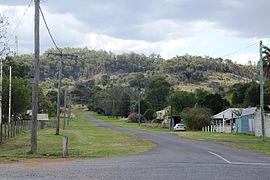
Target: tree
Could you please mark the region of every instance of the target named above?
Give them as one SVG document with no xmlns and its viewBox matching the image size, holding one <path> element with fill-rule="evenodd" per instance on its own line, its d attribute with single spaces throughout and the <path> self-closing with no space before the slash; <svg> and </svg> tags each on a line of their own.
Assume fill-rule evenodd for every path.
<svg viewBox="0 0 270 180">
<path fill-rule="evenodd" d="M 165 78 L 159 76 L 157 77 L 153 77 L 150 79 L 146 88 L 146 100 L 150 103 L 154 110 L 159 110 L 163 108 L 166 104 L 166 99 L 170 92 L 170 85 L 165 79 Z"/>
<path fill-rule="evenodd" d="M 184 122 L 188 129 L 195 130 L 201 130 L 202 128 L 203 127 L 211 124 L 211 115 L 208 110 L 208 109 L 203 108 L 199 107 L 195 107 L 193 108 L 188 108 L 184 109 L 182 113 L 181 114 L 182 119 L 183 117 Z"/>
<path fill-rule="evenodd" d="M 179 114 L 184 109 L 188 107 L 194 107 L 195 103 L 196 103 L 195 94 L 190 92 L 182 91 L 177 91 L 179 92 L 175 92 L 168 96 L 167 100 L 168 102 L 172 107 L 174 114 Z"/>
<path fill-rule="evenodd" d="M 31 106 L 31 87 L 30 82 L 21 78 L 13 78 L 12 81 L 12 93 L 11 91 L 12 97 L 12 105 L 11 103 L 12 113 L 15 115 L 24 114 L 28 108 L 29 109 Z M 5 77 L 3 79 L 3 114 L 6 116 L 8 116 L 8 106 L 9 102 L 8 98 L 9 88 L 9 79 Z"/>
<path fill-rule="evenodd" d="M 197 89 L 196 88 L 195 93 L 196 103 L 199 105 L 201 105 L 204 100 L 205 100 L 206 96 L 210 95 L 212 93 L 209 91 L 205 90 L 201 88 Z"/>
<path fill-rule="evenodd" d="M 244 106 L 246 107 L 251 106 L 253 107 L 259 104 L 260 100 L 259 93 L 260 95 L 259 90 L 259 84 L 255 82 L 251 82 L 250 86 L 246 89 L 245 93 Z"/>
<path fill-rule="evenodd" d="M 228 104 L 227 100 L 222 98 L 220 94 L 209 94 L 211 95 L 207 95 L 201 105 L 206 108 L 210 109 L 213 114 L 216 114 L 222 111 Z"/>
<path fill-rule="evenodd" d="M 129 78 L 129 83 L 130 87 L 141 88 L 145 88 L 146 84 L 147 84 L 147 80 L 144 75 L 143 73 L 133 73 Z"/>
<path fill-rule="evenodd" d="M 87 104 L 87 103 L 92 95 L 91 90 L 94 86 L 95 88 L 95 80 L 89 80 L 87 81 L 81 81 L 76 83 L 74 88 L 72 92 L 76 97 L 76 99 L 75 99 L 77 103 L 86 104 Z"/>
<path fill-rule="evenodd" d="M 99 82 L 102 86 L 106 86 L 110 81 L 110 76 L 106 75 L 102 75 L 100 81 Z"/>
<path fill-rule="evenodd" d="M 3 56 L 1 57 L 5 56 L 4 57 L 8 55 L 10 53 L 10 49 L 9 49 L 6 41 L 7 27 L 9 24 L 6 17 L 1 14 L 0 15 L 0 57 Z"/>
<path fill-rule="evenodd" d="M 147 109 L 144 114 L 144 116 L 149 122 L 149 120 L 153 120 L 154 118 L 154 113 L 157 112 L 152 109 Z"/>
<path fill-rule="evenodd" d="M 150 108 L 151 108 L 151 104 L 145 99 L 142 99 L 140 102 L 140 113 L 143 114 Z M 135 104 L 134 111 L 138 112 L 138 100 Z"/>
<path fill-rule="evenodd" d="M 57 92 L 55 91 L 51 91 L 45 95 L 44 90 L 40 89 L 39 92 L 39 112 L 42 113 L 48 113 L 50 117 L 51 116 L 55 116 L 56 115 L 56 111 L 57 107 L 56 100 Z M 55 97 L 52 97 L 52 95 L 55 95 Z"/>
</svg>

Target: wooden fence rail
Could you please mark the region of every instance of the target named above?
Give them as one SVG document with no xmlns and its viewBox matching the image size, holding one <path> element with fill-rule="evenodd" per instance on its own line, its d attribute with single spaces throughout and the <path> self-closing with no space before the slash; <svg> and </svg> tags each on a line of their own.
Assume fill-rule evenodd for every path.
<svg viewBox="0 0 270 180">
<path fill-rule="evenodd" d="M 20 134 L 29 130 L 30 130 L 31 126 L 31 120 L 25 120 L 21 119 L 23 120 L 12 121 L 9 124 L 8 122 L 0 124 L 0 144 L 1 144 Z M 37 127 L 41 129 L 42 129 L 46 127 L 56 127 L 56 120 L 51 120 L 47 121 L 38 121 Z"/>
</svg>

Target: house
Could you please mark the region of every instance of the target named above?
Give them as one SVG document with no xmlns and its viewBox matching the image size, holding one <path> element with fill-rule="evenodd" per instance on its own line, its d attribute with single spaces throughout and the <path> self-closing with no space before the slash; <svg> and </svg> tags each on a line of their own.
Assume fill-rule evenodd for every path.
<svg viewBox="0 0 270 180">
<path fill-rule="evenodd" d="M 220 132 L 231 132 L 233 131 L 236 117 L 238 117 L 241 113 L 243 108 L 229 108 L 213 116 L 213 124 L 215 127 L 215 131 Z"/>
<path fill-rule="evenodd" d="M 163 109 L 164 110 L 156 111 L 157 117 L 156 119 L 161 121 L 167 119 L 168 114 L 169 115 L 171 107 L 169 106 Z"/>
<path fill-rule="evenodd" d="M 255 132 L 255 130 L 254 119 L 257 108 L 255 107 L 251 107 L 253 108 L 246 108 L 242 110 L 242 112 L 241 116 L 237 117 L 235 121 L 235 132 L 244 132 L 254 134 Z"/>
<path fill-rule="evenodd" d="M 236 132 L 253 132 L 255 131 L 254 122 L 254 118 L 256 110 L 256 107 L 252 107 L 250 108 L 230 108 L 223 111 L 213 116 L 213 124 L 215 128 L 215 131 L 220 132 L 231 132 L 235 131 Z"/>
</svg>

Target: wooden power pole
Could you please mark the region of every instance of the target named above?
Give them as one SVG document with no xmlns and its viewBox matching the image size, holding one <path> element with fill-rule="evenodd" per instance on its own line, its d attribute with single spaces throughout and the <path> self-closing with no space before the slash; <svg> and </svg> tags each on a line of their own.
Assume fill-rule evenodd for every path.
<svg viewBox="0 0 270 180">
<path fill-rule="evenodd" d="M 8 122 L 10 125 L 11 121 L 11 100 L 12 96 L 11 98 L 12 93 L 11 95 L 12 89 L 12 68 L 10 64 L 9 69 L 9 99 L 8 114 Z"/>
<path fill-rule="evenodd" d="M 67 125 L 69 126 L 70 119 L 71 113 L 71 93 L 68 97 L 68 118 Z"/>
<path fill-rule="evenodd" d="M 31 153 L 36 153 L 37 151 L 37 122 L 38 104 L 38 95 L 39 75 L 39 68 L 40 64 L 39 60 L 40 52 L 40 46 L 39 27 L 39 19 L 40 21 L 39 12 L 40 0 L 35 0 L 35 14 L 34 37 L 34 50 L 35 56 L 34 75 L 34 80 L 32 90 L 32 114 L 31 133 Z"/>
<path fill-rule="evenodd" d="M 66 113 L 67 99 L 67 86 L 65 87 L 64 98 L 64 119 L 63 130 L 65 130 L 66 124 Z"/>
<path fill-rule="evenodd" d="M 58 86 L 57 103 L 57 116 L 56 131 L 56 135 L 59 135 L 60 121 L 60 105 L 61 89 L 61 84 L 62 74 L 63 58 L 68 59 L 77 59 L 78 57 L 78 56 L 70 54 L 63 54 L 62 49 L 61 51 L 58 47 L 58 51 L 59 49 L 60 53 L 48 53 L 48 55 L 60 56 L 59 69 L 58 74 L 59 72 L 58 77 Z"/>
<path fill-rule="evenodd" d="M 61 115 L 60 108 L 61 107 L 60 104 L 61 88 L 62 71 L 62 61 L 63 55 L 61 50 L 60 56 L 59 69 L 58 74 L 59 72 L 58 76 L 59 74 L 58 81 L 58 87 L 57 102 L 57 118 L 56 131 L 56 135 L 59 135 L 60 121 L 60 113 Z"/>
</svg>

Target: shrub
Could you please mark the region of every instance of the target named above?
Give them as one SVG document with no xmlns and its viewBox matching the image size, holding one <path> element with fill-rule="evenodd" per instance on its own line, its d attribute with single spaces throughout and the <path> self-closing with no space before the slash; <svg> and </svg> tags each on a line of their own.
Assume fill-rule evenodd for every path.
<svg viewBox="0 0 270 180">
<path fill-rule="evenodd" d="M 130 113 L 130 115 L 128 117 L 128 123 L 138 123 L 138 114 L 135 112 L 134 112 Z M 140 119 L 141 123 L 145 122 L 145 118 L 140 114 Z"/>
<path fill-rule="evenodd" d="M 188 108 L 184 109 L 182 113 L 181 114 L 182 119 L 183 117 L 184 122 L 188 129 L 195 130 L 201 130 L 202 128 L 203 127 L 211 124 L 212 118 L 211 120 L 211 115 L 208 109 L 199 107 L 195 107 L 193 108 Z"/>
<path fill-rule="evenodd" d="M 155 111 L 152 109 L 147 109 L 145 113 L 144 112 L 144 117 L 149 121 L 154 119 L 154 117 Z"/>
</svg>

